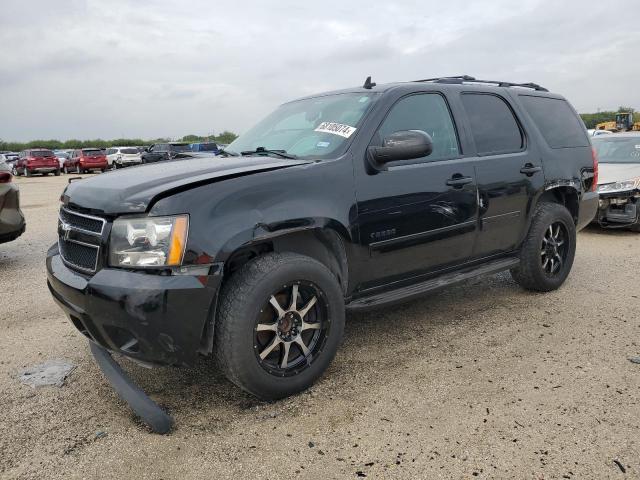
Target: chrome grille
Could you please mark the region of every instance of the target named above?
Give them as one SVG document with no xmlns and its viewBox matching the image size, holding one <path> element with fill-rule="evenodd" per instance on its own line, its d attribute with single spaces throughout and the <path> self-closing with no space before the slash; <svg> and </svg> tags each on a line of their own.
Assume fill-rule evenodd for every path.
<svg viewBox="0 0 640 480">
<path fill-rule="evenodd" d="M 58 231 L 58 242 L 60 254 L 64 263 L 74 269 L 90 273 L 97 272 L 102 234 L 107 221 L 101 218 L 76 212 L 62 207 L 59 214 Z"/>
</svg>

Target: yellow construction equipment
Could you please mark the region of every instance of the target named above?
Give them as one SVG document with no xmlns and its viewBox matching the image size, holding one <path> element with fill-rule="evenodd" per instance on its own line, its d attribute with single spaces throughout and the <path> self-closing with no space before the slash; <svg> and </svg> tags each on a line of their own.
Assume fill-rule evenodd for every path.
<svg viewBox="0 0 640 480">
<path fill-rule="evenodd" d="M 636 131 L 640 131 L 640 122 L 633 122 L 633 112 L 621 112 L 616 114 L 616 118 L 615 121 L 610 121 L 602 122 L 596 125 L 596 130 L 606 130 L 614 132 Z"/>
</svg>

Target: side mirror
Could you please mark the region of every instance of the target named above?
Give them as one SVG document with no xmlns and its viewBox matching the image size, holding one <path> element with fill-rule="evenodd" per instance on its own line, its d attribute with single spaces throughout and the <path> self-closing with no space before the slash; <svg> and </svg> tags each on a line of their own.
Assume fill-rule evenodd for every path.
<svg viewBox="0 0 640 480">
<path fill-rule="evenodd" d="M 375 168 L 380 169 L 388 162 L 425 157 L 431 154 L 433 150 L 433 142 L 431 136 L 425 132 L 420 130 L 408 130 L 395 132 L 384 138 L 382 147 L 374 146 L 368 147 L 367 151 L 369 159 Z"/>
</svg>

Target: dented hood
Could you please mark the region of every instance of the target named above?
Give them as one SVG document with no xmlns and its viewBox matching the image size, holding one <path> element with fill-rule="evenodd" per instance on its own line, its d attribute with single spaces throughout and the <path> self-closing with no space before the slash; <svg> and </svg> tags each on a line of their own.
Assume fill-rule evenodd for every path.
<svg viewBox="0 0 640 480">
<path fill-rule="evenodd" d="M 308 161 L 283 159 L 263 156 L 255 157 L 210 157 L 186 158 L 134 167 L 113 171 L 70 183 L 64 191 L 62 201 L 66 204 L 83 208 L 109 215 L 146 212 L 156 197 L 195 186 L 276 169 L 280 169 L 308 163 Z"/>
<path fill-rule="evenodd" d="M 603 163 L 601 162 L 598 167 L 599 172 L 598 179 L 598 184 L 601 185 L 603 184 L 629 180 L 636 177 L 640 177 L 640 163 Z"/>
</svg>

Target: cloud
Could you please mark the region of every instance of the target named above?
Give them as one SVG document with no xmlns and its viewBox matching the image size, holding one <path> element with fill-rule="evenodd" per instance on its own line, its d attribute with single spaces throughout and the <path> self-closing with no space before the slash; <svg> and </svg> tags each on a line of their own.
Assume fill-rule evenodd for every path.
<svg viewBox="0 0 640 480">
<path fill-rule="evenodd" d="M 635 61 L 640 34 L 635 24 L 640 12 L 640 2 L 628 2 L 616 8 L 595 2 L 536 0 L 482 2 L 405 0 L 374 4 L 361 0 L 350 2 L 327 0 L 320 6 L 292 0 L 274 2 L 245 2 L 192 0 L 177 3 L 170 0 L 68 0 L 64 2 L 5 0 L 0 21 L 0 94 L 1 103 L 0 137 L 5 139 L 142 137 L 173 136 L 231 129 L 242 133 L 281 102 L 312 93 L 362 84 L 368 74 L 378 83 L 464 73 L 491 79 L 533 81 L 567 96 L 581 112 L 627 104 L 640 108 L 640 92 L 635 85 L 640 69 Z"/>
</svg>

